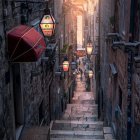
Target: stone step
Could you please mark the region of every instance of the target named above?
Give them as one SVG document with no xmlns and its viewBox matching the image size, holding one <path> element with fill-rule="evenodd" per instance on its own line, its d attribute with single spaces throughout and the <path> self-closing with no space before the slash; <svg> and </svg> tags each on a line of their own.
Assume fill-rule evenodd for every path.
<svg viewBox="0 0 140 140">
<path fill-rule="evenodd" d="M 95 100 L 84 100 L 72 99 L 72 103 L 75 104 L 89 104 L 87 105 L 91 104 L 95 104 Z"/>
<path fill-rule="evenodd" d="M 50 133 L 51 138 L 73 138 L 75 140 L 75 138 L 82 138 L 86 139 L 84 138 L 91 139 L 91 138 L 98 139 L 103 139 L 104 138 L 103 133 L 103 131 L 78 131 L 80 130 L 73 131 L 67 130 L 69 131 L 63 130 L 51 130 Z"/>
<path fill-rule="evenodd" d="M 103 125 L 103 122 L 101 121 L 92 122 L 92 121 L 87 122 L 85 121 L 70 121 L 66 120 L 68 121 L 64 120 L 56 120 L 52 122 L 55 123 L 64 123 L 68 124 L 66 123 L 77 124 L 91 124 L 95 125 L 95 124 L 99 125 Z"/>
<path fill-rule="evenodd" d="M 80 116 L 84 116 L 85 114 L 85 116 L 94 115 L 98 115 L 98 113 L 97 109 L 93 109 L 92 111 L 84 111 L 76 109 L 74 110 L 70 111 L 72 110 L 66 110 L 64 113 L 64 115 L 68 115 L 71 116 L 72 114 L 72 116 L 76 114 L 76 115 Z"/>
<path fill-rule="evenodd" d="M 80 105 L 82 106 L 78 106 L 74 105 L 76 106 L 67 106 L 66 112 L 72 112 L 76 111 L 79 112 L 77 111 L 88 112 L 97 112 L 97 108 L 98 110 L 97 106 L 92 107 L 94 106 L 84 106 Z"/>
<path fill-rule="evenodd" d="M 64 114 L 62 117 L 63 120 L 75 120 L 80 121 L 78 120 L 91 121 L 97 121 L 98 119 L 98 115 L 93 115 L 91 114 L 92 115 L 87 114 L 89 115 L 84 114 L 86 115 L 81 114 L 83 115 L 71 114 Z"/>
<path fill-rule="evenodd" d="M 81 90 L 80 94 L 78 91 L 74 91 L 74 96 L 81 95 L 85 96 L 86 95 L 93 95 L 93 92 L 85 91 L 82 92 Z"/>
<path fill-rule="evenodd" d="M 70 138 L 52 138 L 49 140 L 98 140 L 94 138 L 89 139 L 85 138 L 87 139 L 83 138 L 74 138 L 76 139 Z M 97 139 L 100 140 L 105 140 L 103 139 Z"/>
<path fill-rule="evenodd" d="M 98 112 L 96 110 L 92 111 L 84 111 L 76 110 L 72 111 L 70 110 L 66 110 L 64 113 L 64 115 L 68 115 L 72 116 L 76 114 L 76 115 L 81 116 L 86 115 L 84 116 L 94 115 L 98 115 Z"/>
<path fill-rule="evenodd" d="M 95 105 L 88 104 L 82 105 L 84 104 L 67 104 L 67 109 L 65 110 L 74 110 L 78 109 L 76 110 L 90 111 L 97 110 L 98 109 L 98 105 L 94 104 Z"/>
<path fill-rule="evenodd" d="M 76 92 L 73 98 L 73 99 L 86 100 L 94 100 L 94 95 L 92 93 L 88 93 L 82 92 L 84 93 L 79 92 L 81 93 L 78 92 L 76 95 Z"/>
<path fill-rule="evenodd" d="M 104 139 L 107 140 L 115 140 L 113 136 L 111 135 L 113 134 L 104 134 Z"/>
<path fill-rule="evenodd" d="M 94 98 L 94 94 L 89 92 L 90 93 L 86 92 L 81 92 L 83 91 L 79 92 L 76 92 L 74 95 L 74 97 L 83 97 L 83 99 L 84 99 L 88 97 L 92 98 L 93 96 Z"/>
<path fill-rule="evenodd" d="M 103 127 L 103 131 L 105 140 L 115 140 L 113 135 L 113 131 L 111 127 Z"/>
<path fill-rule="evenodd" d="M 83 82 L 82 84 L 81 81 L 78 81 L 76 87 L 76 88 L 81 87 L 86 87 L 86 84 Z"/>
<path fill-rule="evenodd" d="M 83 98 L 82 96 L 75 96 L 71 99 L 76 100 L 81 100 L 79 101 L 84 100 L 94 100 L 94 97 L 87 97 Z"/>
<path fill-rule="evenodd" d="M 54 121 L 52 125 L 51 130 L 77 130 L 92 131 L 103 130 L 103 122 L 97 121 L 96 122 L 90 121 L 72 121 L 66 120 L 68 121 L 64 120 L 57 120 L 55 121 Z"/>
<path fill-rule="evenodd" d="M 81 107 L 98 107 L 98 105 L 96 104 L 92 104 L 94 105 L 90 104 L 89 105 L 87 104 L 67 104 L 67 107 L 74 107 L 72 106 L 76 107 L 74 106 L 78 107 L 76 106 Z"/>
<path fill-rule="evenodd" d="M 81 117 L 88 118 L 94 118 L 98 117 L 98 115 L 94 113 L 95 114 L 91 113 L 79 114 L 75 113 L 77 114 L 75 114 L 64 112 L 66 113 L 62 116 L 66 117 L 64 116 L 69 117 L 67 116 L 77 118 Z"/>
</svg>

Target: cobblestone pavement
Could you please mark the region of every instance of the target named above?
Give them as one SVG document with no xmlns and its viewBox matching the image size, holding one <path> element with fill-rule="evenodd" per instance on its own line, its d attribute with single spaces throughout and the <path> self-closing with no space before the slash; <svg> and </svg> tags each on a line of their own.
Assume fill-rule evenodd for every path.
<svg viewBox="0 0 140 140">
<path fill-rule="evenodd" d="M 96 103 L 95 105 L 94 94 L 93 92 L 86 92 L 85 85 L 85 81 L 84 76 L 82 81 L 81 82 L 80 75 L 77 75 L 77 80 L 76 78 L 77 86 L 75 90 L 73 99 L 71 104 L 67 104 L 67 108 L 61 120 L 56 120 L 51 122 L 50 133 L 50 140 L 113 140 L 112 131 L 110 127 L 104 127 L 102 121 L 98 121 L 98 117 L 97 112 L 98 105 Z"/>
</svg>

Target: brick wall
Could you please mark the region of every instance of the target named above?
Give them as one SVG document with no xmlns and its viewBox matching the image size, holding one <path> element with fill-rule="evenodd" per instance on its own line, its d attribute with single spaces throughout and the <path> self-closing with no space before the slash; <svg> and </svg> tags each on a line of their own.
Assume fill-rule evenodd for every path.
<svg viewBox="0 0 140 140">
<path fill-rule="evenodd" d="M 101 1 L 101 20 L 100 31 L 101 29 L 100 36 L 100 46 L 101 52 L 100 56 L 101 62 L 100 60 L 101 66 L 101 88 L 103 89 L 104 99 L 104 118 L 106 122 L 110 125 L 114 124 L 117 137 L 119 138 L 117 139 L 121 139 L 125 140 L 126 139 L 127 127 L 127 93 L 128 95 L 127 86 L 127 67 L 128 63 L 127 61 L 128 57 L 126 53 L 122 50 L 119 49 L 115 50 L 112 49 L 112 42 L 107 43 L 105 40 L 107 33 L 115 32 L 119 32 L 122 36 L 123 35 L 125 40 L 128 41 L 129 21 L 129 15 L 127 18 L 125 15 L 130 13 L 130 1 L 127 2 L 129 3 L 123 3 L 123 1 L 120 1 L 120 5 L 117 5 L 119 10 L 118 13 L 115 12 L 117 11 L 114 11 L 115 5 L 115 0 L 112 1 L 108 0 L 104 0 L 106 1 Z M 113 75 L 110 67 L 109 64 L 115 64 L 116 69 L 118 73 L 116 74 L 118 75 Z M 115 24 L 111 21 L 117 13 L 118 14 L 117 20 L 118 24 L 118 27 L 114 27 L 114 25 L 116 26 L 117 24 Z M 118 115 L 116 115 L 116 109 L 119 107 Z M 120 101 L 120 93 L 121 91 L 122 100 L 120 104 Z"/>
</svg>

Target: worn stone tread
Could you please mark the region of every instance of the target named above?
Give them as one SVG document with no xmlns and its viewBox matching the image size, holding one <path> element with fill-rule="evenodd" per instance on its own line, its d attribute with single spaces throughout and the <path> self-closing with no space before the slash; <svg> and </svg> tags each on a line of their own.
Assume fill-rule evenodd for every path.
<svg viewBox="0 0 140 140">
<path fill-rule="evenodd" d="M 72 117 L 98 117 L 98 115 L 94 114 L 80 114 L 82 115 L 74 114 L 69 114 L 67 111 L 65 115 L 64 113 L 64 116 L 68 116 L 68 115 Z"/>
<path fill-rule="evenodd" d="M 103 122 L 101 121 L 94 121 L 96 122 L 90 121 L 81 121 L 67 120 L 55 120 L 54 123 L 64 123 L 77 124 L 88 124 L 99 125 L 103 125 Z"/>
<path fill-rule="evenodd" d="M 105 134 L 112 134 L 112 128 L 110 127 L 103 127 L 103 130 Z"/>
<path fill-rule="evenodd" d="M 82 107 L 80 106 L 85 107 L 98 107 L 98 105 L 96 104 L 67 104 L 67 107 L 75 107 L 73 106 L 78 107 Z"/>
<path fill-rule="evenodd" d="M 72 98 L 72 102 L 71 104 L 67 104 L 67 107 L 62 117 L 58 120 L 52 121 L 50 128 L 50 140 L 115 140 L 113 136 L 112 134 L 111 136 L 111 128 L 109 127 L 105 127 L 103 126 L 103 122 L 98 120 L 98 104 L 95 103 L 95 93 L 85 91 L 85 83 L 79 79 L 78 81 L 77 79 L 77 86 L 74 93 L 74 97 Z M 77 77 L 79 76 L 81 75 L 77 75 Z"/>
<path fill-rule="evenodd" d="M 70 130 L 72 131 L 68 130 L 51 130 L 50 134 L 53 135 L 77 135 L 90 136 L 88 135 L 94 136 L 98 136 L 96 135 L 100 136 L 103 136 L 103 131 L 81 131 L 75 130 L 77 131 Z"/>
<path fill-rule="evenodd" d="M 89 139 L 83 138 L 73 138 L 75 139 L 71 138 L 52 138 L 49 140 L 105 140 L 103 139 L 97 139 L 93 138 Z"/>
</svg>

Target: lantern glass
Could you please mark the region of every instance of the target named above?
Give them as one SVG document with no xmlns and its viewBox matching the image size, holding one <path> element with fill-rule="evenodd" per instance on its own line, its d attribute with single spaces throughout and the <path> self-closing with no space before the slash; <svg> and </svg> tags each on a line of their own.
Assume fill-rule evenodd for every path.
<svg viewBox="0 0 140 140">
<path fill-rule="evenodd" d="M 88 71 L 89 78 L 92 78 L 93 76 L 93 71 L 91 70 Z"/>
<path fill-rule="evenodd" d="M 46 36 L 52 36 L 54 33 L 55 26 L 55 22 L 54 18 L 50 15 L 44 15 L 40 23 L 40 27 L 45 37 Z"/>
<path fill-rule="evenodd" d="M 66 72 L 69 70 L 69 62 L 68 61 L 64 61 L 63 64 L 63 71 Z"/>
<path fill-rule="evenodd" d="M 91 55 L 91 54 L 93 50 L 92 43 L 88 43 L 87 46 L 87 54 L 90 55 Z"/>
</svg>

